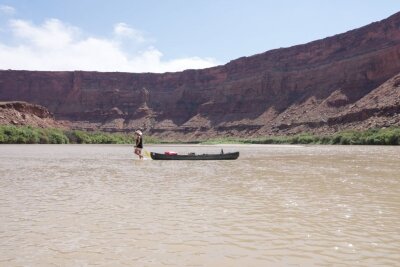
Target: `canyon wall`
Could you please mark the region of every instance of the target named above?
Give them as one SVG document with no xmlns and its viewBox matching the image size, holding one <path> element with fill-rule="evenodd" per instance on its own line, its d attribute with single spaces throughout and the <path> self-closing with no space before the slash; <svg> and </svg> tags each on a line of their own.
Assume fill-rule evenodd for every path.
<svg viewBox="0 0 400 267">
<path fill-rule="evenodd" d="M 290 134 L 306 131 L 325 133 L 348 128 L 400 125 L 397 115 L 400 111 L 397 79 L 400 72 L 400 12 L 386 19 L 348 32 L 298 46 L 273 50 L 252 56 L 236 59 L 224 65 L 206 69 L 161 74 L 145 73 L 110 73 L 75 71 L 71 72 L 18 71 L 8 70 L 0 71 L 0 101 L 24 101 L 45 106 L 53 113 L 56 119 L 71 121 L 72 127 L 82 129 L 99 129 L 107 131 L 130 131 L 139 127 L 149 134 L 170 138 L 192 139 L 216 136 L 257 136 L 269 134 Z M 372 106 L 382 110 L 387 108 L 390 112 L 364 112 L 356 109 L 373 110 Z M 376 107 L 376 100 L 393 99 L 387 105 L 383 102 Z M 384 98 L 375 92 L 386 93 Z M 380 88 L 386 81 L 385 90 Z M 381 118 L 372 120 L 373 116 Z M 375 97 L 368 98 L 372 93 Z"/>
<path fill-rule="evenodd" d="M 43 128 L 55 128 L 68 129 L 69 127 L 68 122 L 60 121 L 56 121 L 53 116 L 45 107 L 38 105 L 32 104 L 25 102 L 17 102 L 0 102 L 0 125 L 30 126 L 38 127 Z"/>
</svg>

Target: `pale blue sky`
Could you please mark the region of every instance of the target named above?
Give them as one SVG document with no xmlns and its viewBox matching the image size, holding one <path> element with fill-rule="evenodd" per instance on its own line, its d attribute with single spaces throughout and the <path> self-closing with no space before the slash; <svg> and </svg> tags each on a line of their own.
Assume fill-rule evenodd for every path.
<svg viewBox="0 0 400 267">
<path fill-rule="evenodd" d="M 239 57 L 248 56 L 275 48 L 286 47 L 311 41 L 347 31 L 385 18 L 400 11 L 400 0 L 282 0 L 278 1 L 260 0 L 191 0 L 148 0 L 144 1 L 126 0 L 0 0 L 0 69 L 35 69 L 68 70 L 77 69 L 114 71 L 132 71 L 136 72 L 151 71 L 157 72 L 172 71 L 188 68 L 200 68 L 224 63 Z"/>
</svg>

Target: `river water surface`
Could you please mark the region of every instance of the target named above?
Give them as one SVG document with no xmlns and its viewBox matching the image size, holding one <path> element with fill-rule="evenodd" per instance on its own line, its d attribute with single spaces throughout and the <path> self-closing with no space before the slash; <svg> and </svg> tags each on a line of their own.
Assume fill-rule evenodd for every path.
<svg viewBox="0 0 400 267">
<path fill-rule="evenodd" d="M 400 266 L 400 147 L 352 146 L 147 146 L 147 150 L 159 152 L 170 150 L 184 153 L 193 152 L 199 153 L 240 151 L 241 155 L 237 161 L 166 161 L 138 160 L 134 157 L 132 147 L 123 145 L 0 145 L 0 266 Z"/>
</svg>

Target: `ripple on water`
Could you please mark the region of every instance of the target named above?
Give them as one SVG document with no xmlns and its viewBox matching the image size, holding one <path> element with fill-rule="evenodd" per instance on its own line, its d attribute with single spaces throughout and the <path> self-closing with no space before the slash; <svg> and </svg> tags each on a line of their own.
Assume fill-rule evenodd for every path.
<svg viewBox="0 0 400 267">
<path fill-rule="evenodd" d="M 395 147 L 287 146 L 224 146 L 225 151 L 241 150 L 241 157 L 235 161 L 215 161 L 203 162 L 193 161 L 171 162 L 135 160 L 130 146 L 105 145 L 101 146 L 37 146 L 0 146 L 0 215 L 2 219 L 0 237 L 2 248 L 0 263 L 8 266 L 29 265 L 77 265 L 178 266 L 276 266 L 289 265 L 318 266 L 322 265 L 395 266 L 400 262 L 399 249 L 400 182 L 398 168 L 400 161 L 400 149 Z M 205 153 L 219 151 L 219 146 L 178 146 L 173 149 L 183 153 L 194 151 Z M 160 152 L 171 148 L 153 146 L 147 149 Z"/>
</svg>

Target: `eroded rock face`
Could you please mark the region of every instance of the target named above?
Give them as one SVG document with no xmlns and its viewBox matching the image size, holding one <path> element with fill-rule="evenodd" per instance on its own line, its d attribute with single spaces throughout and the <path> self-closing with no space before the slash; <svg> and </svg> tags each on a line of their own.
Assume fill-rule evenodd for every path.
<svg viewBox="0 0 400 267">
<path fill-rule="evenodd" d="M 69 119 L 76 128 L 98 128 L 110 131 L 127 131 L 141 127 L 149 133 L 169 138 L 191 139 L 206 136 L 227 135 L 250 136 L 269 134 L 288 134 L 303 131 L 334 131 L 350 123 L 347 119 L 334 119 L 348 112 L 352 112 L 350 107 L 362 99 L 389 79 L 400 73 L 400 12 L 385 20 L 342 34 L 294 47 L 273 50 L 249 57 L 240 58 L 225 65 L 201 70 L 187 70 L 182 72 L 158 74 L 146 73 L 137 74 L 133 73 L 65 72 L 0 71 L 0 100 L 21 100 L 43 105 L 55 114 L 56 119 Z M 363 117 L 358 117 L 361 124 Z"/>
<path fill-rule="evenodd" d="M 0 102 L 0 125 L 27 125 L 39 127 L 44 128 L 69 128 L 68 122 L 55 121 L 53 116 L 45 107 L 24 102 Z"/>
</svg>

